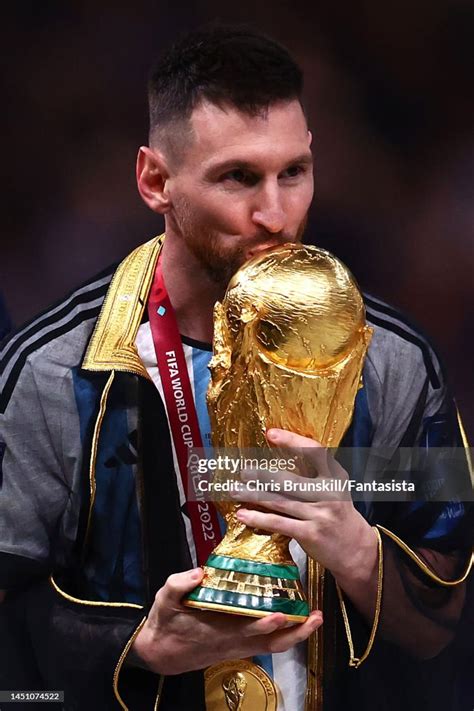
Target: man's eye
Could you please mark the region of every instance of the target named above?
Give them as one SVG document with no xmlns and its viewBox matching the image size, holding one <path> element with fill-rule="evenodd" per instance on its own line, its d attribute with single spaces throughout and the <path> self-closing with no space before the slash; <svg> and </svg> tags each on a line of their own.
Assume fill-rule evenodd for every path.
<svg viewBox="0 0 474 711">
<path fill-rule="evenodd" d="M 236 170 L 229 171 L 222 176 L 223 181 L 229 180 L 243 185 L 252 185 L 256 183 L 256 177 L 249 173 L 241 169 L 234 169 Z"/>
<path fill-rule="evenodd" d="M 281 175 L 284 178 L 293 178 L 297 177 L 304 172 L 304 170 L 303 166 L 299 165 L 293 165 L 295 166 L 291 166 L 284 171 Z"/>
</svg>

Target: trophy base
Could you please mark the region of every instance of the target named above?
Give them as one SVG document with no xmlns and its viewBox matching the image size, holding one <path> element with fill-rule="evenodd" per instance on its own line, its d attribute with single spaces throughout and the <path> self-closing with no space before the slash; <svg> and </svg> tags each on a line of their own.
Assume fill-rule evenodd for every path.
<svg viewBox="0 0 474 711">
<path fill-rule="evenodd" d="M 187 599 L 182 602 L 187 607 L 204 610 L 223 612 L 230 614 L 260 618 L 270 615 L 275 613 L 269 611 L 259 610 L 255 610 L 247 608 L 235 607 L 214 603 L 197 602 L 197 601 Z M 299 624 L 303 623 L 308 619 L 308 615 L 297 615 L 285 613 L 287 620 Z"/>
<path fill-rule="evenodd" d="M 263 617 L 276 612 L 281 612 L 292 622 L 303 623 L 309 615 L 309 608 L 300 583 L 298 568 L 294 565 L 280 565 L 216 555 L 211 555 L 204 566 L 204 576 L 200 586 L 194 589 L 183 602 L 185 606 L 253 617 Z"/>
</svg>

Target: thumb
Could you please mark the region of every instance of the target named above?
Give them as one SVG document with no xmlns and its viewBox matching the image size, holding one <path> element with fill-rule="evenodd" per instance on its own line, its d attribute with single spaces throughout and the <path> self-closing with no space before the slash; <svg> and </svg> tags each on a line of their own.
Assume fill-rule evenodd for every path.
<svg viewBox="0 0 474 711">
<path fill-rule="evenodd" d="M 157 594 L 160 604 L 167 607 L 175 607 L 180 606 L 182 598 L 196 587 L 201 582 L 204 572 L 202 568 L 197 568 L 185 572 L 173 574 L 167 580 L 165 584 Z"/>
</svg>

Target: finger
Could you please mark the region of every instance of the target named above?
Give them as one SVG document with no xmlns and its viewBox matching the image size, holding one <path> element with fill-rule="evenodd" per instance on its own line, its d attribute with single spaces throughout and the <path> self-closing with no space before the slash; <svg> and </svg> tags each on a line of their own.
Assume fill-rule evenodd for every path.
<svg viewBox="0 0 474 711">
<path fill-rule="evenodd" d="M 312 611 L 305 622 L 283 630 L 278 630 L 269 636 L 256 638 L 252 639 L 252 654 L 265 653 L 277 653 L 286 651 L 299 643 L 304 641 L 321 626 L 323 620 L 321 611 Z"/>
<path fill-rule="evenodd" d="M 287 618 L 283 613 L 274 613 L 245 624 L 242 629 L 242 635 L 245 637 L 250 637 L 270 634 L 279 629 L 282 629 L 286 627 L 288 623 Z"/>
<path fill-rule="evenodd" d="M 348 478 L 348 474 L 344 468 L 335 458 L 333 454 L 334 450 L 329 449 L 316 440 L 293 433 L 283 429 L 272 428 L 267 431 L 267 439 L 276 447 L 281 447 L 290 451 L 301 472 L 305 477 L 319 475 L 317 476 L 332 478 Z"/>
<path fill-rule="evenodd" d="M 285 651 L 304 641 L 322 625 L 323 621 L 322 612 L 317 610 L 312 612 L 305 622 L 295 627 L 275 632 L 269 640 L 269 653 L 277 653 Z"/>
<path fill-rule="evenodd" d="M 283 496 L 276 494 L 250 492 L 246 494 L 242 494 L 237 492 L 232 492 L 230 495 L 233 501 L 238 501 L 246 505 L 252 504 L 256 506 L 262 507 L 302 520 L 312 520 L 315 516 L 314 499 L 308 502 L 294 499 L 288 499 Z M 245 510 L 248 507 L 244 506 Z"/>
<path fill-rule="evenodd" d="M 305 527 L 306 521 L 303 521 L 275 514 L 265 513 L 251 509 L 239 509 L 236 513 L 236 518 L 249 527 L 263 530 L 284 535 L 297 540 L 303 540 L 306 529 Z"/>
<path fill-rule="evenodd" d="M 169 576 L 164 585 L 158 592 L 155 598 L 163 610 L 167 609 L 174 610 L 183 608 L 181 602 L 184 596 L 195 588 L 201 582 L 204 572 L 202 568 L 196 568 L 191 570 Z"/>
<path fill-rule="evenodd" d="M 286 457 L 290 453 L 297 463 L 299 468 L 305 476 L 328 476 L 329 472 L 328 459 L 328 449 L 318 441 L 286 430 L 273 428 L 267 431 L 266 435 L 269 442 L 273 447 L 282 448 Z"/>
<path fill-rule="evenodd" d="M 289 500 L 282 497 L 271 501 L 266 501 L 258 502 L 258 505 L 266 509 L 277 512 L 289 517 L 303 521 L 310 520 L 314 520 L 317 515 L 317 510 L 314 503 L 315 502 L 307 503 L 301 501 Z M 244 509 L 246 512 L 247 508 Z"/>
<path fill-rule="evenodd" d="M 287 499 L 280 494 L 272 491 L 256 491 L 253 487 L 249 489 L 229 491 L 229 498 L 233 501 L 245 502 L 262 505 L 264 501 L 270 505 L 274 502 L 283 501 Z"/>
<path fill-rule="evenodd" d="M 348 484 L 344 484 L 344 480 L 347 480 L 347 474 L 341 469 L 345 476 L 341 479 L 341 483 L 333 483 L 333 478 L 319 477 L 306 477 L 288 472 L 273 474 L 258 470 L 253 476 L 245 471 L 241 473 L 241 477 L 245 484 L 244 488 L 240 490 L 235 489 L 229 493 L 230 499 L 245 502 L 255 502 L 263 505 L 267 502 L 279 500 L 291 500 L 312 503 L 340 498 L 350 490 Z M 253 482 L 261 484 L 260 488 L 255 484 Z"/>
<path fill-rule="evenodd" d="M 287 430 L 276 428 L 269 428 L 266 433 L 267 440 L 273 445 L 291 448 L 324 448 L 322 444 L 311 438 L 296 434 Z"/>
</svg>

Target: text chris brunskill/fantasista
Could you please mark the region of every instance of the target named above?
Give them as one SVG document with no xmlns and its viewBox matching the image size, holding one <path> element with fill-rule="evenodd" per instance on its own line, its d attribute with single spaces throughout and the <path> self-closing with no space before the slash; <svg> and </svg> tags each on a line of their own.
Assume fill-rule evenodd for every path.
<svg viewBox="0 0 474 711">
<path fill-rule="evenodd" d="M 225 493 L 256 492 L 293 493 L 332 493 L 367 492 L 371 493 L 384 492 L 415 492 L 415 484 L 406 480 L 376 481 L 376 480 L 360 482 L 350 479 L 314 479 L 303 481 L 295 481 L 287 479 L 279 480 L 261 481 L 257 479 L 249 479 L 245 481 L 236 480 L 212 481 L 201 479 L 197 484 L 196 489 L 202 493 L 221 492 Z"/>
</svg>

